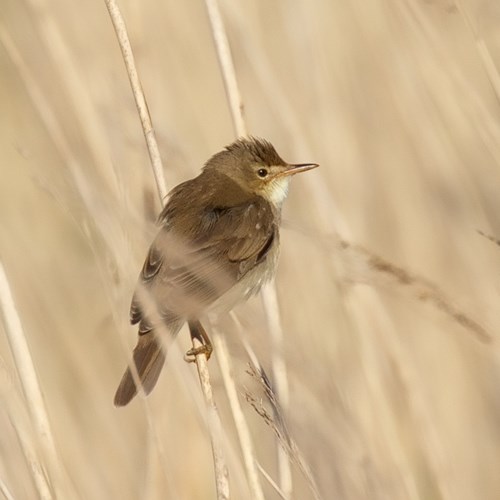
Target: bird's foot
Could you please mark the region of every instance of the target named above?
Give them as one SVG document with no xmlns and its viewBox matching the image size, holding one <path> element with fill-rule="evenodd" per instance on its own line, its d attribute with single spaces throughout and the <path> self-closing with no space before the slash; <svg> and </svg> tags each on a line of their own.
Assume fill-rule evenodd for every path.
<svg viewBox="0 0 500 500">
<path fill-rule="evenodd" d="M 191 336 L 192 340 L 197 339 L 201 344 L 200 346 L 194 347 L 185 353 L 184 361 L 191 363 L 196 361 L 196 356 L 201 354 L 205 354 L 208 362 L 210 358 L 213 351 L 213 347 L 209 337 L 201 323 L 197 320 L 189 320 L 188 323 Z"/>
<path fill-rule="evenodd" d="M 197 356 L 201 354 L 205 354 L 208 362 L 210 358 L 213 351 L 213 346 L 210 344 L 204 344 L 197 347 L 193 347 L 185 353 L 184 360 L 189 363 L 195 362 Z"/>
</svg>

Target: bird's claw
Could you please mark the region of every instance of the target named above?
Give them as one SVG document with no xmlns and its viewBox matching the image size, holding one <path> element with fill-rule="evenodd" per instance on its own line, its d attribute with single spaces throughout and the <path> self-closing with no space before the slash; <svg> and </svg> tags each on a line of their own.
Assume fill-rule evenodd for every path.
<svg viewBox="0 0 500 500">
<path fill-rule="evenodd" d="M 205 354 L 207 361 L 209 360 L 213 351 L 213 346 L 210 344 L 204 344 L 197 347 L 192 348 L 185 353 L 184 360 L 189 363 L 192 363 L 196 361 L 196 357 L 201 354 Z"/>
</svg>

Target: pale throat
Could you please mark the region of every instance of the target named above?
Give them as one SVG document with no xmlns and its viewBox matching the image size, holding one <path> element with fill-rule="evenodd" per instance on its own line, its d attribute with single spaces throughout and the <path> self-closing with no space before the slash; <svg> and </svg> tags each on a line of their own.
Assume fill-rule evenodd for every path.
<svg viewBox="0 0 500 500">
<path fill-rule="evenodd" d="M 290 182 L 291 179 L 290 176 L 283 176 L 276 179 L 272 180 L 269 184 L 265 189 L 265 195 L 268 200 L 275 206 L 280 208 L 287 196 Z"/>
</svg>

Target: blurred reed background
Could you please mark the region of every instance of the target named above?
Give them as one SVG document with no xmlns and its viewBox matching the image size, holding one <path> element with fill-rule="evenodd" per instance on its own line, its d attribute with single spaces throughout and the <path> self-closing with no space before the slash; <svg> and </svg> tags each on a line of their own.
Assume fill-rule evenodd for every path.
<svg viewBox="0 0 500 500">
<path fill-rule="evenodd" d="M 500 238 L 500 6 L 496 0 L 365 0 L 351 3 L 344 0 L 230 2 L 221 1 L 250 133 L 269 139 L 288 162 L 319 162 L 322 168 L 294 180 L 284 214 L 281 262 L 276 280 L 286 342 L 284 353 L 291 396 L 285 411 L 288 427 L 324 499 L 413 499 L 438 500 L 498 499 L 500 488 L 500 396 L 498 348 L 500 271 L 500 247 L 475 232 L 479 229 Z M 111 401 L 137 333 L 128 324 L 128 309 L 133 287 L 152 234 L 159 205 L 142 133 L 116 38 L 103 1 L 0 0 L 0 236 L 0 253 L 36 367 L 54 435 L 59 465 L 48 463 L 26 406 L 6 335 L 0 335 L 0 488 L 6 498 L 29 499 L 39 496 L 26 448 L 33 448 L 62 498 L 121 499 L 206 499 L 215 497 L 212 459 L 194 367 L 181 359 L 189 345 L 187 331 L 182 332 L 153 395 L 117 411 Z M 205 7 L 202 1 L 120 1 L 165 164 L 168 188 L 197 174 L 205 159 L 235 138 Z M 239 328 L 268 370 L 271 348 L 259 298 L 236 310 L 241 327 L 228 318 L 223 327 L 232 355 L 234 376 L 240 392 L 264 397 L 258 383 L 247 372 L 248 360 L 237 333 Z M 215 355 L 209 365 L 226 437 L 233 498 L 251 498 Z M 274 432 L 241 396 L 260 464 L 275 480 L 278 476 Z M 299 467 L 293 463 L 293 498 L 304 499 L 313 495 Z M 275 490 L 262 478 L 266 499 L 280 498 Z M 477 333 L 491 335 L 490 343 L 479 340 Z"/>
</svg>

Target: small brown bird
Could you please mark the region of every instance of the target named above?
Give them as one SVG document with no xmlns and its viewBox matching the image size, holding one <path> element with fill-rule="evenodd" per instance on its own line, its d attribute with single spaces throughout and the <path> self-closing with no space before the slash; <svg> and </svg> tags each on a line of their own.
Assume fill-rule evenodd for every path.
<svg viewBox="0 0 500 500">
<path fill-rule="evenodd" d="M 208 313 L 228 311 L 239 302 L 258 292 L 262 285 L 274 276 L 279 252 L 279 230 L 282 204 L 287 195 L 291 175 L 318 167 L 315 163 L 289 164 L 284 161 L 269 142 L 255 137 L 236 141 L 208 160 L 200 175 L 177 186 L 170 192 L 168 201 L 159 217 L 160 230 L 152 244 L 141 272 L 131 305 L 130 316 L 132 324 L 139 324 L 139 338 L 133 353 L 133 361 L 144 392 L 148 395 L 156 383 L 165 360 L 162 338 L 173 338 L 187 320 L 192 334 L 203 340 L 201 350 L 191 349 L 186 355 L 194 356 L 205 351 L 208 358 L 213 348 L 200 322 Z M 131 371 L 128 367 L 115 394 L 114 405 L 125 406 L 137 394 L 137 388 Z"/>
</svg>

